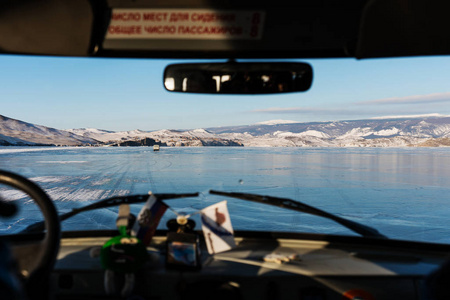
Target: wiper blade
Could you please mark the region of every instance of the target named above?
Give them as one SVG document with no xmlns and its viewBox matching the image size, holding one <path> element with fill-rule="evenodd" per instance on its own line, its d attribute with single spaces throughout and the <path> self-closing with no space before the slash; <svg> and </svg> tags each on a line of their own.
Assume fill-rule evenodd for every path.
<svg viewBox="0 0 450 300">
<path fill-rule="evenodd" d="M 103 208 L 118 206 L 122 204 L 131 204 L 142 203 L 146 202 L 150 195 L 151 194 L 146 194 L 142 195 L 118 196 L 102 200 L 98 202 L 82 207 L 73 209 L 69 212 L 63 214 L 59 216 L 60 223 L 61 222 L 82 212 Z M 165 200 L 181 198 L 196 197 L 200 194 L 198 193 L 193 193 L 173 194 L 161 193 L 159 194 L 152 194 L 156 199 L 161 200 Z M 41 221 L 30 225 L 20 232 L 25 233 L 38 232 L 43 231 L 45 227 L 44 221 Z"/>
<path fill-rule="evenodd" d="M 210 190 L 209 194 L 220 195 L 250 201 L 266 204 L 301 212 L 323 217 L 334 221 L 340 224 L 356 233 L 360 234 L 365 237 L 387 238 L 375 229 L 365 225 L 345 219 L 300 202 L 289 199 L 276 197 L 245 193 L 229 192 Z"/>
</svg>

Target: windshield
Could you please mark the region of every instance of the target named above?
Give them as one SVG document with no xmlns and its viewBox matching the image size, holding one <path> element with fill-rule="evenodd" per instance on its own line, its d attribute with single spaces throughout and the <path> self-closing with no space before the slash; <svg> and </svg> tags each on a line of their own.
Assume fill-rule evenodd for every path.
<svg viewBox="0 0 450 300">
<path fill-rule="evenodd" d="M 176 217 L 175 212 L 192 214 L 214 203 L 227 200 L 233 228 L 237 230 L 322 233 L 344 235 L 358 235 L 329 220 L 276 207 L 208 194 L 209 190 L 252 193 L 296 200 L 349 220 L 373 227 L 389 238 L 450 244 L 449 211 L 446 206 L 450 180 L 450 116 L 448 84 L 450 61 L 448 57 L 387 59 L 359 61 L 353 59 L 301 60 L 311 65 L 315 73 L 312 87 L 308 92 L 265 95 L 216 95 L 171 93 L 165 90 L 162 76 L 165 66 L 181 61 L 151 60 L 1 56 L 0 168 L 20 174 L 39 184 L 49 195 L 61 213 L 113 196 L 154 193 L 200 193 L 199 197 L 164 201 L 171 207 L 162 218 L 159 228 L 164 229 L 168 220 Z M 14 233 L 41 219 L 37 214 L 38 209 L 26 196 L 5 186 L 0 186 L 0 198 L 20 204 L 21 210 L 15 217 L 0 220 L 1 234 Z M 80 214 L 62 223 L 64 231 L 114 229 L 118 208 L 106 208 Z M 130 211 L 137 215 L 143 205 L 133 204 Z M 201 229 L 199 216 L 194 214 L 197 229 Z"/>
</svg>

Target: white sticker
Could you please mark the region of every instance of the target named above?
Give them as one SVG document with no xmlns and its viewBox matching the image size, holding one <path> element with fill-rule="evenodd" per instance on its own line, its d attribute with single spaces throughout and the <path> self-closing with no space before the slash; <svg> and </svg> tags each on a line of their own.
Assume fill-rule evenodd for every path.
<svg viewBox="0 0 450 300">
<path fill-rule="evenodd" d="M 106 39 L 194 39 L 217 40 L 241 39 L 254 40 L 261 39 L 265 14 L 263 11 L 230 11 L 224 10 L 218 11 L 207 9 L 113 9 L 111 17 L 111 21 L 107 32 Z"/>
<path fill-rule="evenodd" d="M 227 207 L 227 201 L 223 201 L 201 210 L 202 229 L 209 254 L 214 254 L 229 250 L 235 247 L 234 233 Z"/>
</svg>

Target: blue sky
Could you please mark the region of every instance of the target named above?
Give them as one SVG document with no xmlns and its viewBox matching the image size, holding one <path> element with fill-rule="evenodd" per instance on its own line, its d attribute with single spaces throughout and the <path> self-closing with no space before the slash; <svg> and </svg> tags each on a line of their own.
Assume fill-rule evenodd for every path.
<svg viewBox="0 0 450 300">
<path fill-rule="evenodd" d="M 240 96 L 206 95 L 171 93 L 163 89 L 162 76 L 165 65 L 181 61 L 155 60 L 33 57 L 2 55 L 0 59 L 0 114 L 9 117 L 33 123 L 61 129 L 89 127 L 118 131 L 129 130 L 185 129 L 247 124 L 276 119 L 294 120 L 301 122 L 358 119 L 391 115 L 439 114 L 450 115 L 450 57 L 379 59 L 358 61 L 354 59 L 300 60 L 311 64 L 314 71 L 314 80 L 312 88 L 308 92 L 272 95 Z"/>
</svg>

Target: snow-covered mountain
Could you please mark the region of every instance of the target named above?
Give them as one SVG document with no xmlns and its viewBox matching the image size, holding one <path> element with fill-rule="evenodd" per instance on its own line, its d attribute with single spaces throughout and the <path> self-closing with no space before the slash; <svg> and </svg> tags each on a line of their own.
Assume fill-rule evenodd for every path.
<svg viewBox="0 0 450 300">
<path fill-rule="evenodd" d="M 276 146 L 278 142 L 280 146 L 309 146 L 332 147 L 351 147 L 360 146 L 369 147 L 410 146 L 420 146 L 430 139 L 450 138 L 450 116 L 424 116 L 424 117 L 402 118 L 383 118 L 379 119 L 321 122 L 294 123 L 269 125 L 259 124 L 239 126 L 208 128 L 209 132 L 223 136 L 233 134 L 237 140 L 240 134 L 246 134 L 244 145 L 261 146 Z"/>
<path fill-rule="evenodd" d="M 197 129 L 184 131 L 174 130 L 161 130 L 149 132 L 139 130 L 118 132 L 114 132 L 102 130 L 89 129 L 69 129 L 68 132 L 75 133 L 82 136 L 95 139 L 109 145 L 131 145 L 127 142 L 131 142 L 144 145 L 155 143 L 167 146 L 242 146 L 242 144 L 231 139 L 214 134 L 202 129 Z M 155 142 L 150 142 L 145 139 L 151 139 Z"/>
<path fill-rule="evenodd" d="M 405 118 L 387 119 L 353 120 L 349 121 L 320 122 L 298 123 L 267 125 L 263 125 L 257 124 L 253 125 L 209 128 L 207 130 L 213 133 L 219 134 L 226 133 L 242 133 L 246 132 L 255 136 L 267 134 L 272 134 L 275 132 L 281 132 L 304 133 L 309 131 L 313 131 L 315 136 L 318 133 L 327 135 L 332 138 L 345 137 L 351 137 L 356 138 L 360 137 L 369 138 L 392 137 L 397 136 L 411 136 L 421 138 L 432 138 L 443 137 L 450 134 L 450 117 L 428 117 L 404 119 Z"/>
<path fill-rule="evenodd" d="M 77 135 L 66 131 L 29 123 L 7 117 L 0 115 L 0 145 L 68 145 L 73 146 L 77 145 L 94 144 L 99 142 L 91 138 Z"/>
<path fill-rule="evenodd" d="M 327 122 L 311 122 L 303 123 L 292 121 L 276 120 L 250 125 L 222 127 L 188 130 L 170 130 L 146 131 L 138 130 L 118 132 L 88 128 L 61 130 L 35 125 L 4 117 L 0 117 L 0 145 L 53 144 L 74 145 L 99 143 L 114 146 L 147 145 L 158 144 L 164 146 L 244 146 L 267 147 L 392 147 L 415 146 L 450 146 L 450 116 L 413 116 L 408 118 L 399 117 Z"/>
<path fill-rule="evenodd" d="M 64 131 L 88 138 L 103 142 L 133 140 L 131 139 L 139 138 L 143 139 L 148 137 L 149 132 L 138 130 L 117 132 L 98 129 L 90 128 L 82 128 L 78 129 L 69 129 Z"/>
<path fill-rule="evenodd" d="M 283 124 L 298 123 L 298 121 L 288 120 L 283 120 L 277 119 L 279 120 L 272 120 L 260 122 L 259 122 L 254 125 L 272 125 Z"/>
<path fill-rule="evenodd" d="M 8 146 L 13 145 L 22 146 L 35 145 L 35 143 L 33 143 L 17 138 L 6 136 L 2 134 L 0 134 L 0 146 Z"/>
</svg>

